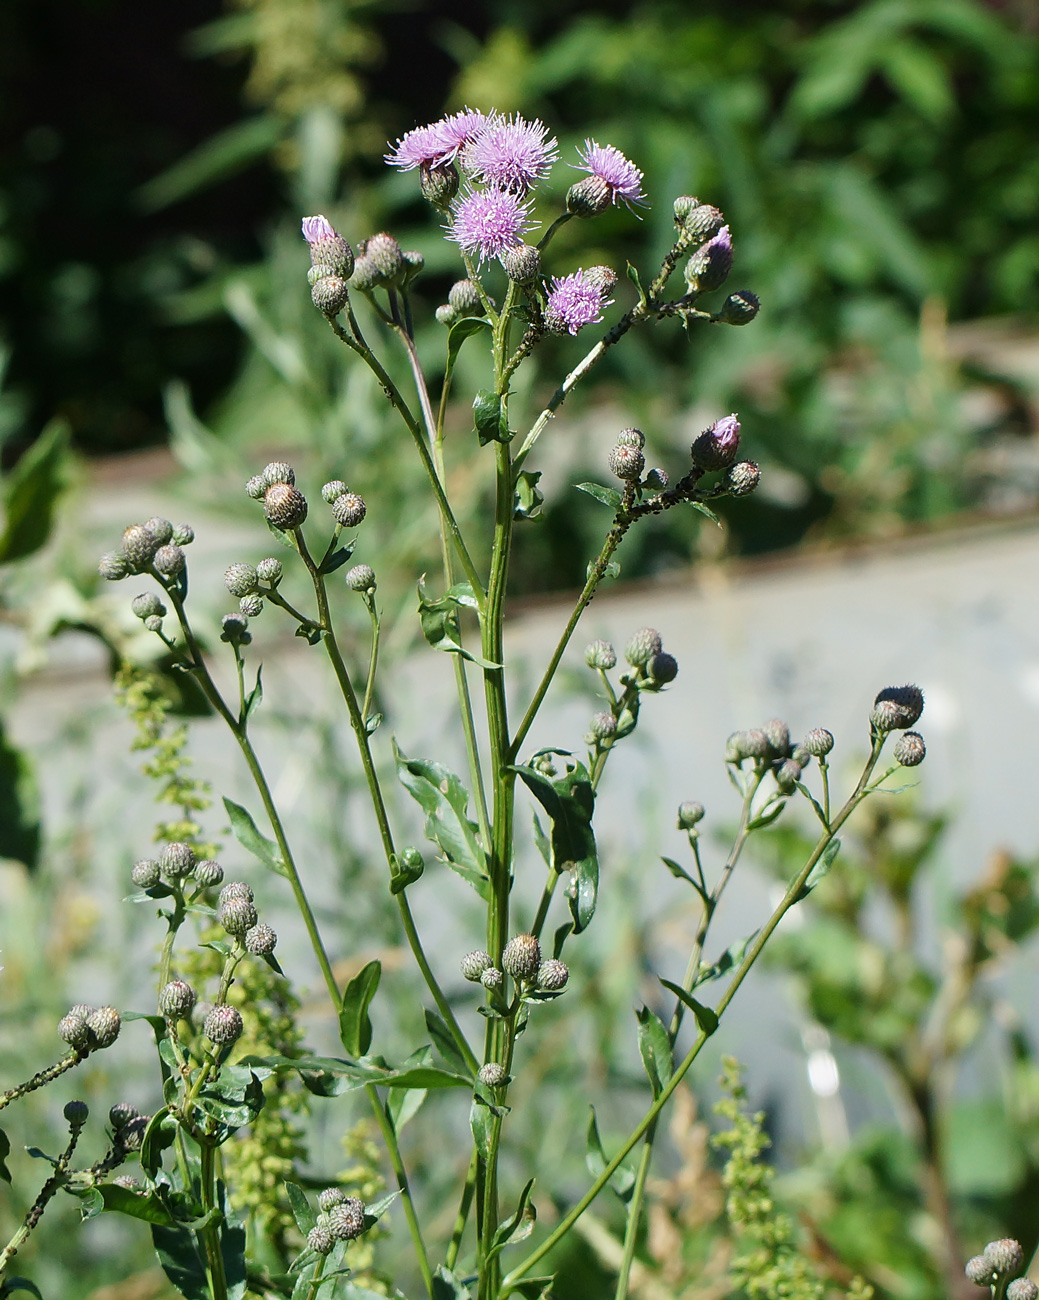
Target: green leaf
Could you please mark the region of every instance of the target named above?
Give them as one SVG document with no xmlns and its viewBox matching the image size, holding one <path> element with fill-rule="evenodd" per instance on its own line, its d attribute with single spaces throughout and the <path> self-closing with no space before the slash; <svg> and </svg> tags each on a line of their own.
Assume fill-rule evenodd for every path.
<svg viewBox="0 0 1039 1300">
<path fill-rule="evenodd" d="M 417 1088 L 436 1089 L 452 1087 L 472 1088 L 472 1076 L 463 1076 L 429 1065 L 404 1063 L 396 1069 L 388 1066 L 379 1058 L 366 1058 L 356 1061 L 325 1057 L 290 1057 L 273 1055 L 269 1056 L 250 1056 L 243 1058 L 240 1064 L 245 1067 L 291 1068 L 297 1070 L 306 1083 L 306 1075 L 322 1073 L 342 1077 L 349 1081 L 348 1087 L 356 1088 L 371 1084 L 393 1088 Z M 331 1092 L 322 1095 L 337 1095 Z"/>
<path fill-rule="evenodd" d="M 629 262 L 626 264 L 626 274 L 635 286 L 639 295 L 639 305 L 644 307 L 648 300 L 648 296 L 643 286 L 637 269 Z"/>
<path fill-rule="evenodd" d="M 720 527 L 722 527 L 721 521 L 717 514 L 702 502 L 694 500 L 688 503 L 693 509 L 700 513 Z"/>
<path fill-rule="evenodd" d="M 301 1234 L 305 1237 L 314 1226 L 316 1219 L 316 1215 L 310 1204 L 304 1191 L 298 1184 L 286 1180 L 283 1184 L 295 1222 Z"/>
<path fill-rule="evenodd" d="M 675 878 L 683 879 L 691 885 L 701 898 L 704 898 L 704 894 L 699 882 L 692 877 L 682 866 L 672 859 L 662 856 L 661 860 Z"/>
<path fill-rule="evenodd" d="M 10 1184 L 12 1180 L 10 1172 L 6 1165 L 6 1160 L 10 1153 L 11 1149 L 10 1142 L 4 1130 L 0 1128 L 0 1179 Z"/>
<path fill-rule="evenodd" d="M 464 341 L 484 328 L 490 328 L 490 322 L 484 317 L 467 316 L 458 320 L 450 327 L 448 335 L 447 358 L 447 369 L 449 373 L 453 369 L 457 355 Z"/>
<path fill-rule="evenodd" d="M 472 884 L 482 898 L 487 899 L 489 887 L 484 852 L 477 839 L 477 826 L 467 817 L 468 793 L 459 778 L 447 769 L 432 761 L 408 759 L 394 742 L 394 752 L 399 780 L 419 804 L 425 814 L 424 833 L 430 841 L 438 846 L 449 865 Z"/>
<path fill-rule="evenodd" d="M 183 1226 L 172 1227 L 152 1225 L 152 1240 L 161 1266 L 172 1284 L 185 1300 L 210 1300 L 211 1295 L 204 1264 L 196 1245 L 194 1234 Z"/>
<path fill-rule="evenodd" d="M 320 564 L 320 572 L 324 575 L 328 575 L 336 571 L 348 562 L 352 556 L 354 548 L 353 544 L 333 550 Z"/>
<path fill-rule="evenodd" d="M 13 1276 L 5 1279 L 0 1285 L 0 1297 L 5 1297 L 17 1291 L 28 1292 L 39 1300 L 43 1300 L 42 1294 L 34 1283 L 25 1277 Z"/>
<path fill-rule="evenodd" d="M 1 491 L 5 521 L 3 531 L 0 535 L 0 564 L 21 559 L 40 549 L 46 542 L 50 534 L 56 505 L 66 485 L 68 461 L 69 428 L 63 420 L 51 421 L 3 481 Z"/>
<path fill-rule="evenodd" d="M 277 845 L 261 834 L 247 810 L 225 796 L 223 802 L 231 824 L 232 831 L 239 843 L 271 870 L 279 875 L 289 876 Z"/>
<path fill-rule="evenodd" d="M 583 482 L 575 485 L 576 489 L 591 496 L 598 501 L 606 505 L 616 513 L 620 508 L 621 502 L 621 494 L 615 489 L 591 482 Z"/>
<path fill-rule="evenodd" d="M 96 1189 L 101 1196 L 103 1211 L 118 1213 L 154 1224 L 173 1226 L 175 1221 L 161 1196 L 154 1192 L 138 1192 L 112 1184 L 104 1184 Z"/>
<path fill-rule="evenodd" d="M 384 1216 L 401 1194 L 399 1190 L 387 1194 L 374 1203 L 366 1206 L 364 1215 L 366 1227 L 372 1226 Z"/>
<path fill-rule="evenodd" d="M 178 1126 L 176 1121 L 165 1106 L 153 1115 L 146 1128 L 139 1156 L 141 1168 L 150 1178 L 154 1178 L 161 1166 L 161 1152 L 174 1144 Z"/>
<path fill-rule="evenodd" d="M 576 934 L 586 929 L 595 912 L 598 884 L 598 861 L 591 821 L 594 804 L 594 795 L 589 775 L 583 764 L 577 763 L 564 776 L 551 779 L 529 766 L 517 766 L 515 770 L 547 813 L 551 821 L 550 842 L 553 868 L 558 872 L 566 870 L 571 873 L 567 894 Z"/>
<path fill-rule="evenodd" d="M 827 846 L 820 859 L 812 869 L 795 901 L 802 901 L 829 872 L 840 851 L 841 843 L 840 839 L 833 839 Z"/>
<path fill-rule="evenodd" d="M 509 1295 L 523 1296 L 523 1300 L 550 1300 L 552 1284 L 556 1276 L 552 1275 L 543 1275 L 521 1278 L 512 1285 Z"/>
<path fill-rule="evenodd" d="M 390 870 L 391 874 L 390 889 L 391 894 L 397 895 L 422 876 L 424 869 L 424 861 L 418 850 L 413 847 L 404 848 L 399 854 L 394 854 L 390 861 Z"/>
<path fill-rule="evenodd" d="M 718 1027 L 718 1017 L 712 1009 L 703 1005 L 682 987 L 662 977 L 658 977 L 663 985 L 676 995 L 685 1006 L 692 1011 L 701 1030 L 706 1036 L 712 1035 Z"/>
<path fill-rule="evenodd" d="M 887 79 L 896 91 L 933 125 L 939 125 L 955 111 L 956 101 L 946 68 L 942 60 L 919 41 L 903 36 L 899 40 L 888 43 L 880 53 L 880 64 Z"/>
<path fill-rule="evenodd" d="M 433 1278 L 432 1300 L 471 1300 L 471 1294 L 468 1288 L 449 1270 L 442 1265 L 437 1268 Z"/>
<path fill-rule="evenodd" d="M 372 1027 L 368 1011 L 381 977 L 381 962 L 374 960 L 369 962 L 350 980 L 344 993 L 339 1013 L 339 1026 L 340 1038 L 345 1048 L 352 1056 L 363 1057 L 370 1047 L 372 1036 Z"/>
<path fill-rule="evenodd" d="M 641 1057 L 652 1087 L 654 1097 L 658 1096 L 670 1079 L 673 1072 L 673 1055 L 667 1032 L 659 1018 L 647 1007 L 643 1006 L 636 1013 L 639 1025 L 638 1032 L 638 1043 Z"/>
<path fill-rule="evenodd" d="M 586 1165 L 593 1179 L 597 1179 L 604 1171 L 608 1162 L 600 1137 L 594 1107 L 590 1107 L 590 1117 L 586 1137 Z M 626 1166 L 620 1165 L 607 1182 L 611 1189 L 625 1205 L 629 1202 L 633 1193 L 636 1180 L 635 1172 Z"/>
<path fill-rule="evenodd" d="M 524 519 L 533 520 L 539 518 L 544 502 L 544 495 L 537 486 L 542 474 L 541 471 L 524 471 L 517 476 L 513 517 L 518 520 Z"/>
<path fill-rule="evenodd" d="M 517 1208 L 512 1216 L 500 1224 L 494 1235 L 487 1259 L 493 1258 L 507 1246 L 519 1243 L 531 1234 L 535 1226 L 537 1217 L 536 1210 L 530 1200 L 531 1193 L 536 1179 L 531 1178 L 522 1190 Z"/>
<path fill-rule="evenodd" d="M 510 435 L 507 424 L 507 412 L 500 396 L 496 393 L 489 390 L 482 389 L 477 392 L 473 403 L 474 423 L 481 447 L 495 441 L 506 443 L 510 442 Z"/>
<path fill-rule="evenodd" d="M 286 132 L 286 121 L 279 115 L 272 113 L 244 119 L 210 137 L 169 168 L 138 189 L 137 200 L 146 211 L 153 212 L 169 206 L 210 185 L 240 172 L 268 153 Z"/>
<path fill-rule="evenodd" d="M 424 1013 L 426 1025 L 432 1039 L 434 1049 L 452 1071 L 458 1074 L 465 1074 L 469 1072 L 469 1067 L 448 1026 L 441 1016 L 431 1009 L 426 1009 Z"/>
<path fill-rule="evenodd" d="M 496 1117 L 491 1107 L 474 1097 L 470 1112 L 470 1125 L 476 1149 L 482 1158 L 486 1160 L 490 1154 Z"/>
<path fill-rule="evenodd" d="M 477 604 L 470 585 L 465 582 L 455 584 L 441 598 L 430 598 L 427 594 L 423 578 L 418 584 L 420 624 L 425 638 L 432 648 L 461 655 L 465 659 L 483 668 L 494 669 L 502 666 L 482 658 L 464 647 L 461 642 L 459 612 L 461 608 L 477 609 Z"/>
<path fill-rule="evenodd" d="M 249 1083 L 243 1084 L 236 1073 L 241 1067 L 224 1067 L 218 1077 L 199 1092 L 197 1102 L 199 1109 L 216 1121 L 230 1133 L 253 1122 L 264 1106 L 265 1096 L 259 1080 L 252 1072 L 244 1072 Z"/>
<path fill-rule="evenodd" d="M 694 987 L 698 987 L 704 983 L 709 982 L 722 976 L 742 962 L 748 948 L 760 931 L 755 930 L 752 934 L 734 943 L 727 948 L 717 962 L 710 966 L 701 965 L 695 979 Z"/>
</svg>

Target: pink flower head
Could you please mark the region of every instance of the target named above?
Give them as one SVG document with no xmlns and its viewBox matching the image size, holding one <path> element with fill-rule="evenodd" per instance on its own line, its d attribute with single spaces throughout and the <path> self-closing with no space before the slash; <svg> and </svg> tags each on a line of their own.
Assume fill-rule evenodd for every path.
<svg viewBox="0 0 1039 1300">
<path fill-rule="evenodd" d="M 481 262 L 486 258 L 499 256 L 503 252 L 523 242 L 523 236 L 534 224 L 530 217 L 530 205 L 522 201 L 519 195 L 506 190 L 491 188 L 470 192 L 454 204 L 448 238 L 458 243 L 464 251 L 472 255 L 478 255 Z"/>
<path fill-rule="evenodd" d="M 556 138 L 548 138 L 548 128 L 539 120 L 528 122 L 517 114 L 510 117 L 495 113 L 466 147 L 462 162 L 467 171 L 474 177 L 499 188 L 525 193 L 545 177 L 558 154 Z"/>
<path fill-rule="evenodd" d="M 416 127 L 398 140 L 392 151 L 384 156 L 384 161 L 389 165 L 399 167 L 402 171 L 411 170 L 423 165 L 434 166 L 443 160 L 444 148 L 436 125 Z"/>
<path fill-rule="evenodd" d="M 716 421 L 711 427 L 711 431 L 720 448 L 725 451 L 734 451 L 738 447 L 741 427 L 737 414 L 733 413 Z"/>
<path fill-rule="evenodd" d="M 617 149 L 610 145 L 603 146 L 590 139 L 586 139 L 583 153 L 578 149 L 578 154 L 582 161 L 579 168 L 600 179 L 607 187 L 611 202 L 615 204 L 618 198 L 629 207 L 647 205 L 642 187 L 643 173 Z"/>
<path fill-rule="evenodd" d="M 716 421 L 695 439 L 691 448 L 691 457 L 694 465 L 707 472 L 728 468 L 735 460 L 739 447 L 741 427 L 737 415 L 733 413 Z"/>
<path fill-rule="evenodd" d="M 547 328 L 556 333 L 567 332 L 574 336 L 582 326 L 602 320 L 602 310 L 614 300 L 604 297 L 609 290 L 603 288 L 601 278 L 584 270 L 580 270 L 562 278 L 553 278 L 551 291 L 548 296 L 544 317 Z"/>
<path fill-rule="evenodd" d="M 338 238 L 337 233 L 324 215 L 316 215 L 302 219 L 302 233 L 308 244 L 313 245 L 319 241 Z"/>
<path fill-rule="evenodd" d="M 464 146 L 470 143 L 483 128 L 488 120 L 485 114 L 476 110 L 466 108 L 440 120 L 431 128 L 436 131 L 444 154 L 439 160 L 440 164 L 454 159 Z"/>
</svg>

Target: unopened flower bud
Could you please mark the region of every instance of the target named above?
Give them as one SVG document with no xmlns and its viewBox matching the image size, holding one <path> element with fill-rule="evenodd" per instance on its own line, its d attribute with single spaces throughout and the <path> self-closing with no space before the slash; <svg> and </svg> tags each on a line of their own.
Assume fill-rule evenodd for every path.
<svg viewBox="0 0 1039 1300">
<path fill-rule="evenodd" d="M 764 725 L 763 730 L 767 737 L 772 750 L 772 757 L 785 757 L 789 754 L 791 745 L 789 728 L 783 720 L 774 717 Z"/>
<path fill-rule="evenodd" d="M 98 572 L 101 577 L 109 581 L 118 581 L 128 576 L 131 570 L 126 556 L 121 552 L 109 552 L 102 555 L 98 562 Z"/>
<path fill-rule="evenodd" d="M 451 306 L 445 303 L 437 307 L 434 314 L 437 321 L 442 325 L 449 328 L 457 319 L 457 314 Z"/>
<path fill-rule="evenodd" d="M 759 298 L 748 290 L 742 290 L 729 295 L 718 314 L 718 319 L 724 323 L 739 326 L 747 324 L 755 318 L 760 308 Z"/>
<path fill-rule="evenodd" d="M 352 1241 L 364 1233 L 364 1203 L 356 1197 L 347 1197 L 343 1202 L 333 1207 L 329 1212 L 329 1230 L 337 1240 Z"/>
<path fill-rule="evenodd" d="M 195 536 L 193 527 L 188 524 L 181 524 L 174 527 L 171 539 L 174 544 L 181 546 L 185 546 L 193 542 Z"/>
<path fill-rule="evenodd" d="M 253 903 L 243 898 L 232 898 L 221 904 L 218 916 L 219 922 L 228 933 L 235 936 L 243 936 L 253 927 L 257 925 L 257 909 Z"/>
<path fill-rule="evenodd" d="M 509 1075 L 501 1064 L 494 1062 L 488 1062 L 478 1070 L 477 1078 L 480 1083 L 490 1087 L 497 1087 L 504 1086 L 509 1080 Z"/>
<path fill-rule="evenodd" d="M 345 575 L 346 584 L 349 589 L 358 592 L 367 592 L 374 591 L 376 587 L 376 580 L 374 572 L 371 567 L 365 564 L 360 564 L 351 568 Z"/>
<path fill-rule="evenodd" d="M 213 1007 L 204 1020 L 203 1033 L 213 1044 L 224 1045 L 234 1043 L 241 1036 L 244 1027 L 241 1015 L 234 1007 L 224 1004 Z"/>
<path fill-rule="evenodd" d="M 89 1116 L 89 1109 L 86 1103 L 81 1100 L 71 1100 L 64 1106 L 63 1111 L 64 1118 L 71 1126 L 80 1127 L 85 1123 Z"/>
<path fill-rule="evenodd" d="M 608 464 L 612 473 L 622 480 L 637 482 L 645 466 L 645 459 L 642 451 L 636 448 L 622 445 L 617 445 L 611 449 L 608 459 Z"/>
<path fill-rule="evenodd" d="M 109 1006 L 99 1008 L 86 1018 L 86 1025 L 91 1037 L 92 1046 L 101 1049 L 111 1046 L 116 1040 L 120 1031 L 121 1021 L 118 1011 L 114 1008 Z"/>
<path fill-rule="evenodd" d="M 986 1245 L 983 1252 L 985 1258 L 995 1272 L 1001 1275 L 1011 1274 L 1020 1270 L 1024 1261 L 1024 1256 L 1021 1244 L 1015 1239 L 1006 1238 L 991 1242 Z"/>
<path fill-rule="evenodd" d="M 799 745 L 791 749 L 790 756 L 802 769 L 809 765 L 812 757 L 811 753 L 803 745 Z"/>
<path fill-rule="evenodd" d="M 160 881 L 161 868 L 157 861 L 147 859 L 138 861 L 131 870 L 130 876 L 133 884 L 142 889 L 154 888 Z"/>
<path fill-rule="evenodd" d="M 684 275 L 690 290 L 697 292 L 708 292 L 721 287 L 731 271 L 733 257 L 731 237 L 728 225 L 723 227 L 691 257 L 684 270 Z"/>
<path fill-rule="evenodd" d="M 724 225 L 724 216 L 715 206 L 703 204 L 697 199 L 686 195 L 674 200 L 674 218 L 684 242 L 688 244 L 699 244 L 717 234 Z"/>
<path fill-rule="evenodd" d="M 742 739 L 741 744 L 744 756 L 759 759 L 770 758 L 772 748 L 764 729 L 751 729 L 739 734 Z"/>
<path fill-rule="evenodd" d="M 277 944 L 277 934 L 268 924 L 258 923 L 245 932 L 244 943 L 247 951 L 254 956 L 263 957 L 270 955 L 274 950 Z"/>
<path fill-rule="evenodd" d="M 633 447 L 642 450 L 645 446 L 645 437 L 642 431 L 634 427 L 621 430 L 617 437 L 617 444 L 621 446 Z"/>
<path fill-rule="evenodd" d="M 262 499 L 268 486 L 262 474 L 253 476 L 247 481 L 246 488 L 247 494 L 254 499 Z"/>
<path fill-rule="evenodd" d="M 345 1192 L 340 1187 L 330 1187 L 319 1192 L 317 1200 L 319 1210 L 325 1215 L 337 1205 L 344 1203 L 348 1198 Z"/>
<path fill-rule="evenodd" d="M 263 612 L 264 606 L 263 600 L 261 596 L 257 594 L 252 594 L 241 598 L 239 602 L 239 613 L 248 618 L 254 618 L 258 616 Z"/>
<path fill-rule="evenodd" d="M 878 731 L 887 731 L 911 727 L 921 716 L 924 705 L 923 693 L 917 686 L 908 684 L 903 686 L 886 688 L 876 695 L 871 721 Z"/>
<path fill-rule="evenodd" d="M 327 1225 L 315 1225 L 309 1232 L 307 1236 L 307 1246 L 320 1256 L 328 1256 L 335 1244 L 335 1238 Z"/>
<path fill-rule="evenodd" d="M 403 268 L 402 252 L 398 241 L 390 234 L 383 232 L 373 236 L 364 244 L 364 256 L 376 269 L 383 280 L 392 281 L 399 276 Z"/>
<path fill-rule="evenodd" d="M 69 1011 L 58 1023 L 58 1032 L 60 1037 L 71 1046 L 79 1050 L 87 1048 L 91 1042 L 91 1036 L 86 1024 L 86 1018 Z"/>
<path fill-rule="evenodd" d="M 476 950 L 465 955 L 460 963 L 461 973 L 465 979 L 472 982 L 479 982 L 484 972 L 493 967 L 493 961 L 489 954 L 481 950 Z"/>
<path fill-rule="evenodd" d="M 219 897 L 219 903 L 221 907 L 232 899 L 244 899 L 252 903 L 254 897 L 254 893 L 251 887 L 243 882 L 234 881 L 227 884 L 222 888 Z"/>
<path fill-rule="evenodd" d="M 346 279 L 339 276 L 329 274 L 318 279 L 311 285 L 311 298 L 314 305 L 325 317 L 331 319 L 338 315 L 348 305 L 350 285 Z"/>
<path fill-rule="evenodd" d="M 425 263 L 424 255 L 420 251 L 414 250 L 405 250 L 402 252 L 403 268 L 402 283 L 409 283 L 424 269 Z"/>
<path fill-rule="evenodd" d="M 267 489 L 264 495 L 264 512 L 271 524 L 280 529 L 292 529 L 301 525 L 307 516 L 307 502 L 302 493 L 291 484 L 277 483 Z"/>
<path fill-rule="evenodd" d="M 117 1133 L 124 1129 L 127 1125 L 140 1116 L 139 1110 L 129 1102 L 120 1102 L 111 1107 L 108 1114 L 108 1119 L 113 1132 Z"/>
<path fill-rule="evenodd" d="M 617 721 L 611 712 L 604 711 L 594 714 L 589 725 L 589 739 L 590 743 L 609 739 L 616 735 L 617 727 Z"/>
<path fill-rule="evenodd" d="M 697 823 L 703 819 L 705 812 L 704 806 L 700 803 L 695 801 L 685 801 L 679 805 L 677 817 L 677 828 L 681 830 L 691 830 Z"/>
<path fill-rule="evenodd" d="M 324 502 L 330 505 L 340 496 L 349 491 L 347 486 L 342 480 L 334 480 L 324 484 L 321 489 L 321 495 Z"/>
<path fill-rule="evenodd" d="M 143 620 L 143 626 L 148 632 L 156 633 L 161 631 L 163 622 L 162 616 L 158 615 L 151 615 Z"/>
<path fill-rule="evenodd" d="M 223 879 L 223 869 L 216 860 L 207 859 L 196 864 L 193 873 L 194 879 L 203 888 L 210 888 L 220 884 Z"/>
<path fill-rule="evenodd" d="M 814 728 L 808 732 L 803 741 L 804 748 L 813 756 L 819 758 L 826 756 L 834 747 L 834 737 L 829 731 L 823 728 Z"/>
<path fill-rule="evenodd" d="M 153 593 L 143 593 L 132 599 L 131 610 L 136 617 L 143 620 L 156 615 L 164 615 L 166 611 L 158 596 Z"/>
<path fill-rule="evenodd" d="M 616 285 L 618 281 L 617 273 L 610 267 L 602 265 L 596 265 L 584 270 L 583 274 L 585 284 L 597 289 L 604 298 Z"/>
<path fill-rule="evenodd" d="M 356 259 L 354 269 L 349 281 L 349 288 L 361 292 L 370 292 L 378 286 L 383 280 L 382 273 L 370 257 L 362 255 Z"/>
<path fill-rule="evenodd" d="M 168 1020 L 175 1022 L 189 1018 L 198 998 L 190 983 L 180 979 L 175 979 L 168 982 L 160 992 L 158 1002 L 160 1012 Z"/>
<path fill-rule="evenodd" d="M 726 476 L 726 485 L 731 495 L 738 497 L 748 495 L 756 489 L 760 480 L 760 468 L 757 463 L 750 461 L 743 461 L 732 465 Z"/>
<path fill-rule="evenodd" d="M 237 562 L 232 564 L 226 569 L 224 577 L 225 587 L 231 595 L 238 597 L 249 595 L 257 590 L 258 574 L 255 567 L 246 563 Z"/>
<path fill-rule="evenodd" d="M 541 963 L 536 974 L 536 983 L 539 990 L 546 991 L 558 991 L 565 987 L 569 977 L 569 970 L 565 963 L 557 959 L 548 959 Z"/>
<path fill-rule="evenodd" d="M 615 667 L 617 660 L 616 651 L 610 643 L 602 640 L 597 640 L 587 646 L 584 652 L 585 661 L 590 668 L 595 669 L 609 670 Z"/>
<path fill-rule="evenodd" d="M 153 535 L 142 525 L 132 525 L 124 530 L 121 549 L 131 570 L 135 572 L 142 572 L 148 568 L 159 548 L 159 544 Z"/>
<path fill-rule="evenodd" d="M 226 614 L 221 619 L 221 640 L 232 645 L 248 645 L 251 641 L 251 635 L 248 631 L 248 618 L 239 611 Z"/>
<path fill-rule="evenodd" d="M 625 658 L 632 667 L 641 667 L 649 663 L 652 658 L 662 652 L 662 639 L 660 633 L 654 629 L 644 628 L 634 634 L 625 649 Z"/>
<path fill-rule="evenodd" d="M 302 224 L 303 234 L 308 243 L 312 266 L 327 268 L 337 276 L 349 277 L 353 266 L 353 252 L 348 242 L 340 235 L 323 215 L 304 218 Z"/>
<path fill-rule="evenodd" d="M 655 683 L 666 684 L 674 680 L 678 672 L 678 664 L 676 659 L 665 651 L 653 656 L 647 666 L 647 671 Z"/>
<path fill-rule="evenodd" d="M 1007 1286 L 1005 1293 L 1006 1300 L 1036 1300 L 1039 1295 L 1039 1288 L 1030 1278 L 1020 1277 L 1010 1282 Z"/>
<path fill-rule="evenodd" d="M 150 1121 L 150 1117 L 145 1115 L 136 1115 L 131 1119 L 117 1136 L 119 1144 L 125 1151 L 137 1151 L 141 1148 L 146 1130 Z"/>
<path fill-rule="evenodd" d="M 500 988 L 503 982 L 503 975 L 502 971 L 492 966 L 482 972 L 480 978 L 480 982 L 485 989 L 492 991 Z"/>
<path fill-rule="evenodd" d="M 181 547 L 171 543 L 161 547 L 157 550 L 153 559 L 154 568 L 161 574 L 172 577 L 183 571 L 186 561 L 185 553 Z"/>
<path fill-rule="evenodd" d="M 173 526 L 169 520 L 159 517 L 153 517 L 145 522 L 142 526 L 151 533 L 159 547 L 169 543 L 173 540 Z"/>
<path fill-rule="evenodd" d="M 270 487 L 276 484 L 282 484 L 295 485 L 295 474 L 292 466 L 285 462 L 271 462 L 266 465 L 261 475 L 266 487 Z"/>
<path fill-rule="evenodd" d="M 731 414 L 716 421 L 695 440 L 691 448 L 691 457 L 694 465 L 708 472 L 726 468 L 734 463 L 739 445 L 740 425 L 736 414 Z"/>
<path fill-rule="evenodd" d="M 260 561 L 256 567 L 258 579 L 271 586 L 276 586 L 280 581 L 283 575 L 283 567 L 281 561 L 273 557 L 269 557 Z"/>
<path fill-rule="evenodd" d="M 926 755 L 926 748 L 924 740 L 920 733 L 913 731 L 906 731 L 899 738 L 894 747 L 893 753 L 896 761 L 901 765 L 907 767 L 914 767 L 922 763 Z"/>
<path fill-rule="evenodd" d="M 608 183 L 600 176 L 592 174 L 574 183 L 566 194 L 566 208 L 571 215 L 583 218 L 591 218 L 604 212 L 611 204 L 612 191 Z"/>
<path fill-rule="evenodd" d="M 183 842 L 173 842 L 165 845 L 160 854 L 160 865 L 163 872 L 168 878 L 174 878 L 188 876 L 196 865 L 197 857 L 191 846 Z"/>
<path fill-rule="evenodd" d="M 520 285 L 529 285 L 537 279 L 541 270 L 541 252 L 535 247 L 521 242 L 499 254 L 499 260 L 509 280 Z"/>
<path fill-rule="evenodd" d="M 780 790 L 786 793 L 792 792 L 801 778 L 802 772 L 801 766 L 791 758 L 786 760 L 776 769 L 775 778 Z"/>
<path fill-rule="evenodd" d="M 458 191 L 460 178 L 458 170 L 452 161 L 438 166 L 432 166 L 427 163 L 420 165 L 420 189 L 423 196 L 429 203 L 442 211 L 447 210 Z"/>
<path fill-rule="evenodd" d="M 520 934 L 509 940 L 505 947 L 502 959 L 503 970 L 516 980 L 530 980 L 535 977 L 541 962 L 541 950 L 537 938 L 531 934 Z"/>
<path fill-rule="evenodd" d="M 647 472 L 644 481 L 644 485 L 647 489 L 654 490 L 663 490 L 668 486 L 669 480 L 669 474 L 663 467 L 654 467 Z"/>
<path fill-rule="evenodd" d="M 451 287 L 448 294 L 448 303 L 458 316 L 471 315 L 481 315 L 485 312 L 478 286 L 470 279 L 464 279 L 454 283 Z"/>
<path fill-rule="evenodd" d="M 359 526 L 366 514 L 366 505 L 362 497 L 352 492 L 345 492 L 335 499 L 331 508 L 333 516 L 338 524 L 346 528 L 353 528 Z"/>
</svg>

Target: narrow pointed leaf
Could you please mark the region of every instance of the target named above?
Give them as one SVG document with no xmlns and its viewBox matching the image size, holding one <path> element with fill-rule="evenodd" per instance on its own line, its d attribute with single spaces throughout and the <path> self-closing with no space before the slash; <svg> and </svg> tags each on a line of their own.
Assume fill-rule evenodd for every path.
<svg viewBox="0 0 1039 1300">
<path fill-rule="evenodd" d="M 339 1014 L 340 1039 L 347 1051 L 353 1056 L 364 1056 L 370 1047 L 372 1035 L 372 1027 L 368 1012 L 372 1000 L 378 987 L 381 975 L 381 962 L 374 960 L 365 965 L 350 981 L 344 993 Z"/>
<path fill-rule="evenodd" d="M 699 1002 L 681 986 L 661 977 L 660 982 L 680 999 L 682 1003 L 692 1011 L 702 1032 L 707 1036 L 713 1035 L 718 1026 L 718 1017 L 714 1011 Z"/>
<path fill-rule="evenodd" d="M 638 1033 L 638 1042 L 641 1057 L 652 1087 L 654 1097 L 658 1096 L 670 1079 L 673 1069 L 673 1058 L 671 1046 L 666 1030 L 659 1018 L 647 1007 L 643 1006 L 636 1013 L 639 1024 Z"/>
<path fill-rule="evenodd" d="M 232 831 L 239 843 L 271 870 L 285 877 L 288 873 L 277 845 L 266 837 L 258 830 L 252 817 L 246 809 L 225 796 L 223 802 L 231 824 Z"/>
</svg>

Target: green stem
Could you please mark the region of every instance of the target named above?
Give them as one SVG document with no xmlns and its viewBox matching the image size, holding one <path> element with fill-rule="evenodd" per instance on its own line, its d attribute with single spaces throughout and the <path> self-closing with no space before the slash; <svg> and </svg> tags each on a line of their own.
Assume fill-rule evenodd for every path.
<svg viewBox="0 0 1039 1300">
<path fill-rule="evenodd" d="M 373 595 L 367 594 L 366 599 L 372 623 L 372 640 L 365 691 L 361 712 L 366 724 L 371 713 L 378 661 L 381 631 L 381 623 Z"/>
<path fill-rule="evenodd" d="M 477 1165 L 477 1153 L 475 1148 L 471 1156 L 459 1208 L 451 1238 L 446 1254 L 445 1263 L 448 1270 L 454 1269 L 471 1208 L 476 1185 Z"/>
<path fill-rule="evenodd" d="M 71 1054 L 53 1065 L 39 1072 L 27 1081 L 0 1094 L 0 1110 L 15 1100 L 28 1093 L 46 1085 L 86 1059 L 87 1053 L 74 1050 Z"/>
<path fill-rule="evenodd" d="M 380 1128 L 401 1197 L 404 1211 L 420 1271 L 428 1296 L 433 1297 L 433 1278 L 404 1164 L 401 1155 L 395 1129 L 374 1085 L 368 1084 L 365 1088 L 373 1113 Z"/>
<path fill-rule="evenodd" d="M 215 1222 L 211 1222 L 199 1231 L 206 1258 L 206 1268 L 211 1300 L 227 1300 L 227 1285 L 222 1252 L 220 1229 Z M 215 1146 L 208 1142 L 203 1142 L 200 1147 L 201 1169 L 201 1200 L 203 1215 L 216 1208 Z"/>
</svg>

